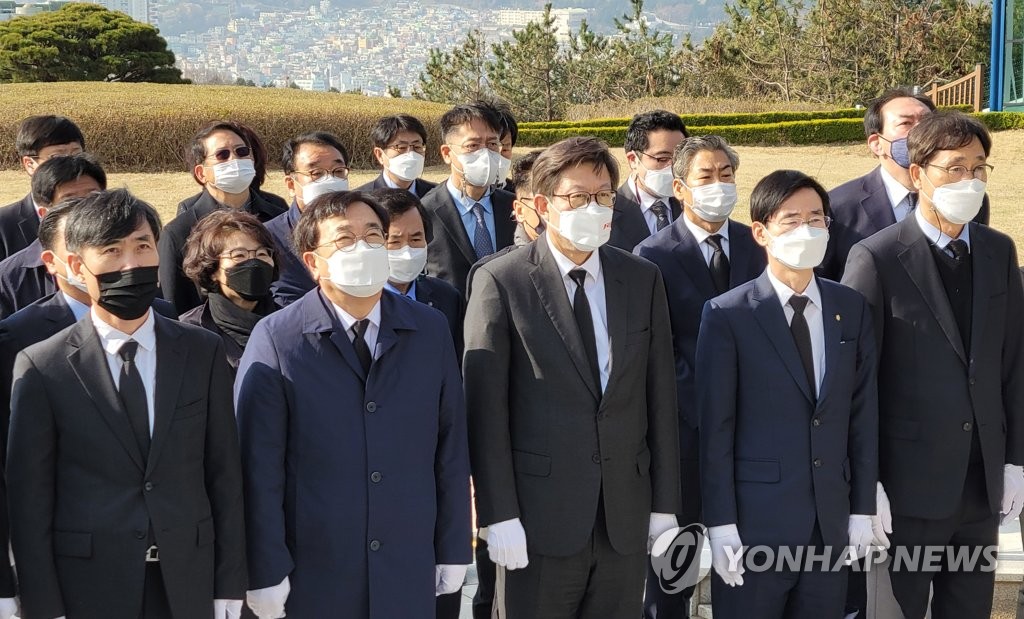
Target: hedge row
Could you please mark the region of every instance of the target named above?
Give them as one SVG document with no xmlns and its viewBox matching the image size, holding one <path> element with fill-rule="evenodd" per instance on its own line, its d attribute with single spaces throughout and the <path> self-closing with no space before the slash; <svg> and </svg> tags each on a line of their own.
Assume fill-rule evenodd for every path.
<svg viewBox="0 0 1024 619">
<path fill-rule="evenodd" d="M 713 114 L 681 114 L 680 116 L 687 127 L 775 123 L 779 122 L 824 119 L 855 118 L 863 118 L 865 110 L 851 108 L 826 111 L 792 111 L 753 113 Z M 607 127 L 626 127 L 632 118 L 605 118 L 573 122 L 559 121 L 523 123 L 519 125 L 520 129 L 553 129 Z"/>
</svg>

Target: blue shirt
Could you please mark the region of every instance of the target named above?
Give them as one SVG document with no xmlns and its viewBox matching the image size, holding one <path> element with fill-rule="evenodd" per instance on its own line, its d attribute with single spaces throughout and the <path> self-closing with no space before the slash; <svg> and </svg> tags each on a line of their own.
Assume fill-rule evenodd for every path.
<svg viewBox="0 0 1024 619">
<path fill-rule="evenodd" d="M 486 194 L 480 200 L 476 201 L 464 194 L 453 183 L 453 179 L 449 177 L 446 186 L 454 202 L 459 209 L 459 213 L 467 233 L 469 239 L 472 245 L 476 229 L 476 217 L 473 212 L 473 205 L 479 201 L 483 209 L 483 215 L 492 243 L 492 248 L 497 249 L 493 208 L 491 201 L 490 193 Z"/>
<path fill-rule="evenodd" d="M 416 281 L 414 280 L 410 285 L 407 293 L 403 293 L 398 289 L 389 281 L 385 283 L 385 289 L 396 294 L 401 295 L 407 296 L 414 301 L 418 301 L 416 293 Z"/>
</svg>

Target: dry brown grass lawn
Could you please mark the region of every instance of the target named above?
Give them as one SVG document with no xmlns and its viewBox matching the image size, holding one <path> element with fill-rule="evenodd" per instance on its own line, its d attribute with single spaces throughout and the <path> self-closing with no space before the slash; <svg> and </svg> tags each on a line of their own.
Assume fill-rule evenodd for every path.
<svg viewBox="0 0 1024 619">
<path fill-rule="evenodd" d="M 798 169 L 814 176 L 828 189 L 868 171 L 875 165 L 864 144 L 834 146 L 737 147 L 742 162 L 738 174 L 741 205 L 745 205 L 751 189 L 761 177 L 774 170 L 784 168 Z M 1016 208 L 1024 199 L 1024 131 L 1008 131 L 993 134 L 994 143 L 991 161 L 995 167 L 988 189 L 993 206 L 991 225 L 1012 236 L 1019 245 L 1024 243 L 1024 212 Z M 197 192 L 199 188 L 188 173 L 123 174 L 110 174 L 109 184 L 111 188 L 126 187 L 156 206 L 165 222 L 173 218 L 176 204 L 182 199 Z M 0 171 L 0 204 L 5 204 L 21 198 L 28 190 L 28 178 L 20 171 Z M 285 196 L 286 192 L 280 170 L 268 172 L 265 189 Z M 370 180 L 377 174 L 374 170 L 354 171 L 349 182 L 354 187 Z M 436 166 L 426 170 L 425 177 L 431 180 L 441 180 L 447 176 L 447 168 Z M 736 211 L 740 220 L 748 219 L 745 206 Z M 625 162 L 620 149 L 616 150 L 624 170 Z M 517 149 L 523 154 L 529 149 Z"/>
</svg>

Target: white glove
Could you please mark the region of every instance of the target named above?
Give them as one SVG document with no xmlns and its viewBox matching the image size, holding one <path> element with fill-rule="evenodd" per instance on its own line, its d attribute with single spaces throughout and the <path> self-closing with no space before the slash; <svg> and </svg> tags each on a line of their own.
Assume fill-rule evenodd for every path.
<svg viewBox="0 0 1024 619">
<path fill-rule="evenodd" d="M 504 522 L 489 525 L 486 539 L 488 546 L 489 557 L 494 564 L 504 567 L 509 570 L 524 568 L 528 565 L 527 544 L 525 532 L 518 517 Z"/>
<path fill-rule="evenodd" d="M 435 565 L 435 595 L 438 596 L 454 593 L 461 590 L 468 569 L 468 565 Z"/>
<path fill-rule="evenodd" d="M 1018 518 L 1024 506 L 1024 467 L 1011 464 L 1004 464 L 1004 484 L 1001 511 L 1003 516 L 999 525 L 1004 525 Z"/>
<path fill-rule="evenodd" d="M 742 574 L 746 572 L 743 563 L 743 556 L 744 550 L 736 524 L 730 524 L 710 528 L 708 532 L 712 553 L 712 565 L 715 571 L 729 587 L 742 586 L 743 582 Z"/>
<path fill-rule="evenodd" d="M 13 616 L 19 614 L 18 602 L 17 598 L 0 598 L 0 619 L 12 619 Z"/>
<path fill-rule="evenodd" d="M 214 619 L 240 619 L 242 608 L 242 600 L 234 600 L 214 599 Z M 0 619 L 5 619 L 1 613 Z"/>
<path fill-rule="evenodd" d="M 675 514 L 651 513 L 649 521 L 649 534 L 647 546 L 647 552 L 650 553 L 654 543 L 661 535 L 670 530 L 677 528 L 678 524 Z"/>
<path fill-rule="evenodd" d="M 280 619 L 285 617 L 285 606 L 290 590 L 290 582 L 287 575 L 280 584 L 270 587 L 246 592 L 247 603 L 250 608 L 259 619 Z"/>
<path fill-rule="evenodd" d="M 865 557 L 870 550 L 874 539 L 873 526 L 873 517 L 869 515 L 858 515 L 854 514 L 849 516 L 848 525 L 848 543 L 849 551 L 846 561 L 847 565 L 852 564 L 853 560 Z"/>
<path fill-rule="evenodd" d="M 889 500 L 881 482 L 877 482 L 876 499 L 876 515 L 871 517 L 873 540 L 874 545 L 884 548 L 889 548 L 891 544 L 886 534 L 892 534 L 892 521 L 891 508 Z"/>
</svg>

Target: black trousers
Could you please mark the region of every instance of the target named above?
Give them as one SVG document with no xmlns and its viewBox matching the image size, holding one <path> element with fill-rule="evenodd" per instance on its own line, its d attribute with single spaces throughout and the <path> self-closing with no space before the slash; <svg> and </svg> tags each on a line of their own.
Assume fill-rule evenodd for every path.
<svg viewBox="0 0 1024 619">
<path fill-rule="evenodd" d="M 477 536 L 476 540 L 475 557 L 478 580 L 478 585 L 472 601 L 472 609 L 473 619 L 490 619 L 494 597 L 496 574 L 496 566 L 490 559 L 486 541 Z"/>
<path fill-rule="evenodd" d="M 598 514 L 589 543 L 577 554 L 566 557 L 551 557 L 529 552 L 529 565 L 524 569 L 506 571 L 505 590 L 507 619 L 635 619 L 641 614 L 645 572 L 648 556 L 646 552 L 624 555 L 617 553 L 612 547 L 608 537 L 603 507 L 599 507 Z"/>
<path fill-rule="evenodd" d="M 139 619 L 172 619 L 172 616 L 159 562 L 146 562 L 145 574 L 143 606 Z"/>
<path fill-rule="evenodd" d="M 460 591 L 436 597 L 436 619 L 458 619 L 461 610 L 462 596 L 461 588 Z"/>
<path fill-rule="evenodd" d="M 932 619 L 988 619 L 991 613 L 995 578 L 995 565 L 986 560 L 985 549 L 989 549 L 994 563 L 998 539 L 999 514 L 994 514 L 989 506 L 983 465 L 980 461 L 970 465 L 966 478 L 960 507 L 952 517 L 939 520 L 910 518 L 893 515 L 893 525 L 890 573 L 894 595 L 907 619 L 922 619 L 927 611 L 930 585 L 933 591 L 931 609 Z M 944 548 L 938 569 L 922 569 L 906 559 L 918 554 L 923 563 L 927 546 Z M 945 560 L 949 552 L 967 557 L 978 556 L 975 565 L 962 564 L 956 568 Z"/>
</svg>

